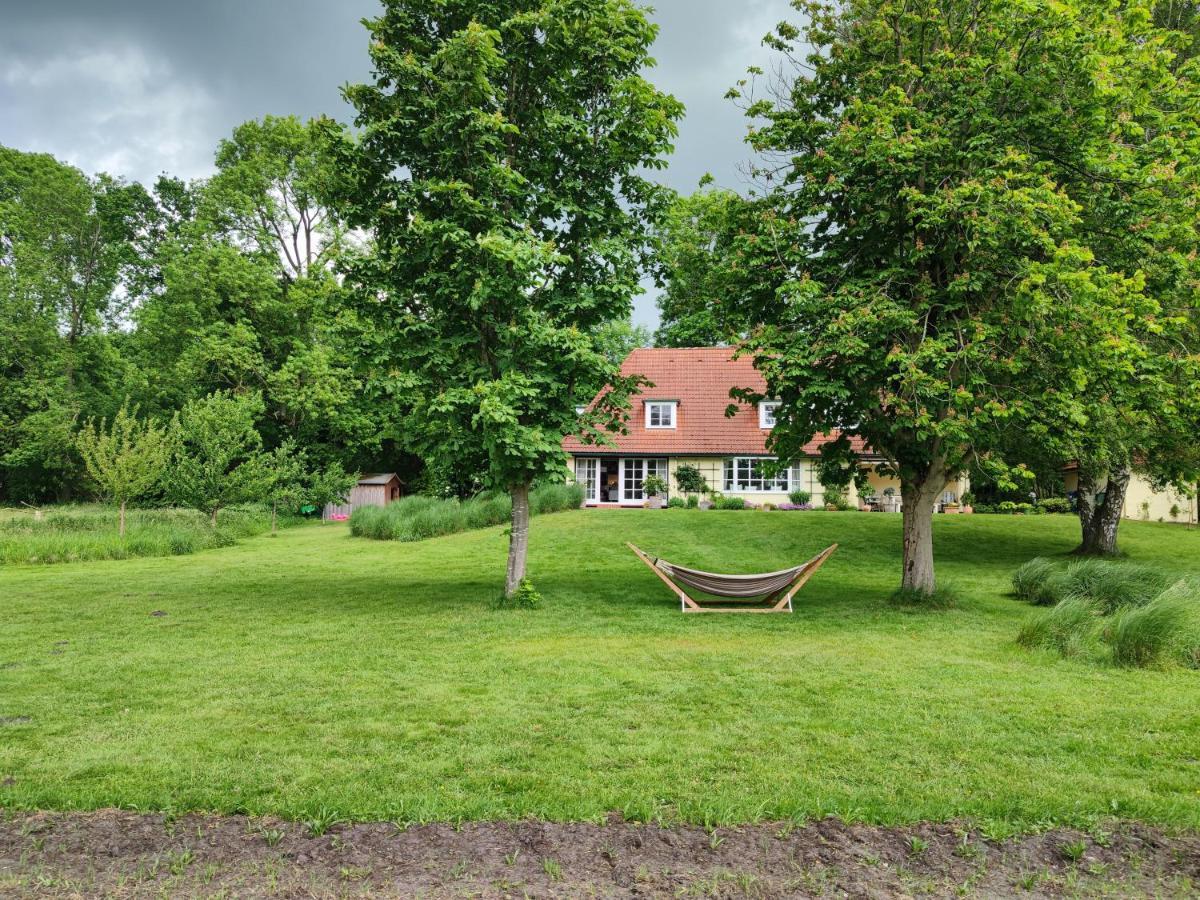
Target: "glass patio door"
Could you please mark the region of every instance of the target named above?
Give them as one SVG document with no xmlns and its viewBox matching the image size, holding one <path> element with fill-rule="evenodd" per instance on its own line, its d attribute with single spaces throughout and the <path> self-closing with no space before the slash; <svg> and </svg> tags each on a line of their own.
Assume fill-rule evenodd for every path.
<svg viewBox="0 0 1200 900">
<path fill-rule="evenodd" d="M 575 459 L 576 481 L 585 489 L 585 498 L 587 502 L 599 502 L 600 497 L 599 470 L 599 459 Z"/>
<path fill-rule="evenodd" d="M 646 474 L 646 459 L 623 459 L 622 463 L 621 484 L 622 482 L 621 502 L 639 502 L 644 499 L 643 486 Z"/>
</svg>

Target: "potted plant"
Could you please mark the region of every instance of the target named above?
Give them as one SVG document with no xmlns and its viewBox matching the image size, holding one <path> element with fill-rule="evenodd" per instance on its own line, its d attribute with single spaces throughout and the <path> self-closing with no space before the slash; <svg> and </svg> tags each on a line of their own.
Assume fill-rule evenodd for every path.
<svg viewBox="0 0 1200 900">
<path fill-rule="evenodd" d="M 972 491 L 966 491 L 962 496 L 962 513 L 967 514 L 973 514 L 975 497 Z"/>
<path fill-rule="evenodd" d="M 648 499 L 645 504 L 646 508 L 657 509 L 665 508 L 668 489 L 666 481 L 658 475 L 650 475 L 643 481 L 643 490 Z"/>
<path fill-rule="evenodd" d="M 880 504 L 881 511 L 894 513 L 900 511 L 900 499 L 896 495 L 895 488 L 889 487 L 884 489 L 881 499 Z"/>
<path fill-rule="evenodd" d="M 872 501 L 876 493 L 874 487 L 869 484 L 863 484 L 858 490 L 858 494 L 860 502 L 859 507 L 861 511 L 868 512 L 873 511 Z"/>
</svg>

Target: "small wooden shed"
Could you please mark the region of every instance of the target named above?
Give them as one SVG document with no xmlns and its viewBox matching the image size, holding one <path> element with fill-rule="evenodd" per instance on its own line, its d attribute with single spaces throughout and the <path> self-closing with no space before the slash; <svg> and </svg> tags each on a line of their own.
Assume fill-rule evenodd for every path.
<svg viewBox="0 0 1200 900">
<path fill-rule="evenodd" d="M 352 489 L 345 504 L 327 504 L 323 514 L 325 519 L 348 517 L 359 506 L 370 506 L 383 507 L 403 497 L 403 481 L 394 473 L 363 475 Z"/>
</svg>

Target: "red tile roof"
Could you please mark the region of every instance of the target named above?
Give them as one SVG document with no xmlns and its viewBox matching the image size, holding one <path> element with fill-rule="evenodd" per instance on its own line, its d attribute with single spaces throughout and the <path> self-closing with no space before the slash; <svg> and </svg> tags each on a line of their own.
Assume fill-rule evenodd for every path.
<svg viewBox="0 0 1200 900">
<path fill-rule="evenodd" d="M 628 426 L 629 434 L 611 436 L 614 445 L 586 445 L 573 435 L 562 442 L 564 450 L 573 454 L 668 455 L 769 455 L 765 441 L 771 430 L 759 428 L 758 409 L 739 402 L 735 416 L 726 417 L 725 411 L 731 402 L 730 390 L 737 387 L 763 392 L 766 383 L 748 355 L 734 360 L 732 348 L 706 347 L 702 348 L 643 348 L 632 351 L 621 366 L 621 375 L 640 374 L 654 384 L 634 399 Z M 656 400 L 677 401 L 675 429 L 647 429 L 644 403 Z M 805 456 L 817 456 L 820 446 L 833 438 L 823 435 L 804 447 Z M 862 451 L 862 443 L 856 439 L 856 450 Z"/>
</svg>

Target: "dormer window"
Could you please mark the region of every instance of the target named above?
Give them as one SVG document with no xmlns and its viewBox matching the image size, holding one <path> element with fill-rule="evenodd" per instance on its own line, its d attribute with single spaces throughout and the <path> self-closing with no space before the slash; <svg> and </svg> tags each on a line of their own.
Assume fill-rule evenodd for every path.
<svg viewBox="0 0 1200 900">
<path fill-rule="evenodd" d="M 775 427 L 776 421 L 776 411 L 782 404 L 778 401 L 764 401 L 759 404 L 759 410 L 760 428 L 765 429 L 771 429 Z"/>
<path fill-rule="evenodd" d="M 651 429 L 674 429 L 676 425 L 676 411 L 677 403 L 673 401 L 655 401 L 646 403 L 646 428 Z"/>
</svg>

